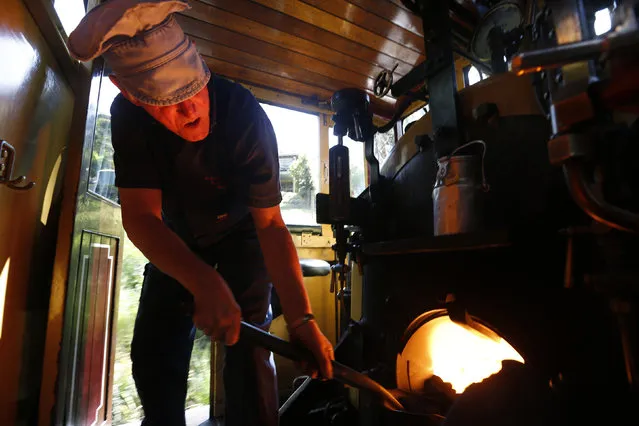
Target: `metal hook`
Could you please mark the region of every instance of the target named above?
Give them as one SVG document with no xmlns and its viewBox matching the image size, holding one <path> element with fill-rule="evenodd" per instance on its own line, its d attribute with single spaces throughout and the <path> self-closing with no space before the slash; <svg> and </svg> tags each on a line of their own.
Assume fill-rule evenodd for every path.
<svg viewBox="0 0 639 426">
<path fill-rule="evenodd" d="M 21 176 L 17 178 L 9 181 L 0 182 L 1 183 L 6 183 L 7 186 L 12 189 L 17 190 L 27 190 L 31 189 L 35 186 L 35 182 L 29 182 L 21 186 L 17 186 L 19 185 L 26 181 L 26 176 Z"/>
<path fill-rule="evenodd" d="M 22 191 L 29 190 L 35 186 L 35 182 L 29 182 L 23 185 L 23 183 L 27 180 L 26 176 L 20 176 L 14 179 L 11 178 L 15 161 L 15 148 L 10 144 L 4 140 L 0 140 L 0 185 L 3 184 L 12 189 Z"/>
</svg>

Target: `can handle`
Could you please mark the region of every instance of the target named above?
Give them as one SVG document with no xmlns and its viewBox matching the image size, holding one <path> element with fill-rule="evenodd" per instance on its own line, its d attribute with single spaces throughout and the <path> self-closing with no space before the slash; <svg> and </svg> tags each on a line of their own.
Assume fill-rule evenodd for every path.
<svg viewBox="0 0 639 426">
<path fill-rule="evenodd" d="M 485 158 L 487 147 L 486 143 L 482 140 L 474 140 L 458 147 L 451 152 L 446 158 L 449 159 L 456 153 L 460 150 L 474 144 L 481 144 L 483 149 L 482 150 L 481 170 L 482 176 L 482 190 L 487 193 L 490 189 L 490 185 L 487 183 L 485 175 Z"/>
</svg>

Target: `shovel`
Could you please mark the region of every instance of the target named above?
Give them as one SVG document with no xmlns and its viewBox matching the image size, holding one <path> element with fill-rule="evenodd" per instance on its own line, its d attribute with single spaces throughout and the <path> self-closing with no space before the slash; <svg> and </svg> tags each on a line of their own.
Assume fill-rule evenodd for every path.
<svg viewBox="0 0 639 426">
<path fill-rule="evenodd" d="M 241 322 L 240 337 L 241 340 L 264 348 L 272 352 L 296 362 L 303 362 L 315 363 L 314 356 L 306 349 L 297 345 L 284 340 L 243 321 Z M 404 410 L 402 404 L 386 389 L 377 382 L 367 376 L 352 369 L 336 361 L 332 361 L 333 373 L 333 379 L 349 386 L 370 391 L 377 395 L 392 408 L 396 410 Z"/>
</svg>

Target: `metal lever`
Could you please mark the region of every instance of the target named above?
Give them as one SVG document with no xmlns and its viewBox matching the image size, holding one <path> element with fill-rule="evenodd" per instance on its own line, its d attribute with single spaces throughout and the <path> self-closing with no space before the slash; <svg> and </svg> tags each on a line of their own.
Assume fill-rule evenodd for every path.
<svg viewBox="0 0 639 426">
<path fill-rule="evenodd" d="M 20 176 L 14 179 L 11 178 L 15 161 L 15 148 L 10 144 L 4 140 L 0 140 L 0 184 L 3 184 L 12 189 L 17 190 L 29 190 L 35 186 L 35 182 L 29 182 L 23 185 L 22 184 L 27 180 L 26 176 Z"/>
</svg>

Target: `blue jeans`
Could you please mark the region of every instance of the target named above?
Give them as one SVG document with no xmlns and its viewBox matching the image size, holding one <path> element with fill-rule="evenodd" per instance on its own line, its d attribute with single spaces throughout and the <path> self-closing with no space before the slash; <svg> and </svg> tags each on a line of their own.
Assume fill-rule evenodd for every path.
<svg viewBox="0 0 639 426">
<path fill-rule="evenodd" d="M 191 317 L 184 313 L 184 303 L 193 301 L 191 294 L 175 280 L 161 272 L 158 268 L 150 264 L 145 267 L 144 280 L 131 348 L 133 375 L 144 410 L 143 426 L 185 426 L 184 412 L 190 359 L 195 331 Z M 225 397 L 225 426 L 273 426 L 278 424 L 278 401 L 275 368 L 271 352 L 240 342 L 226 349 L 224 373 Z M 225 278 L 242 310 L 243 319 L 265 329 L 270 325 L 271 317 L 269 309 L 271 286 L 257 238 L 252 234 L 229 237 L 199 255 L 209 264 L 216 265 L 219 273 Z M 211 373 L 207 370 L 195 372 L 203 375 Z"/>
</svg>

